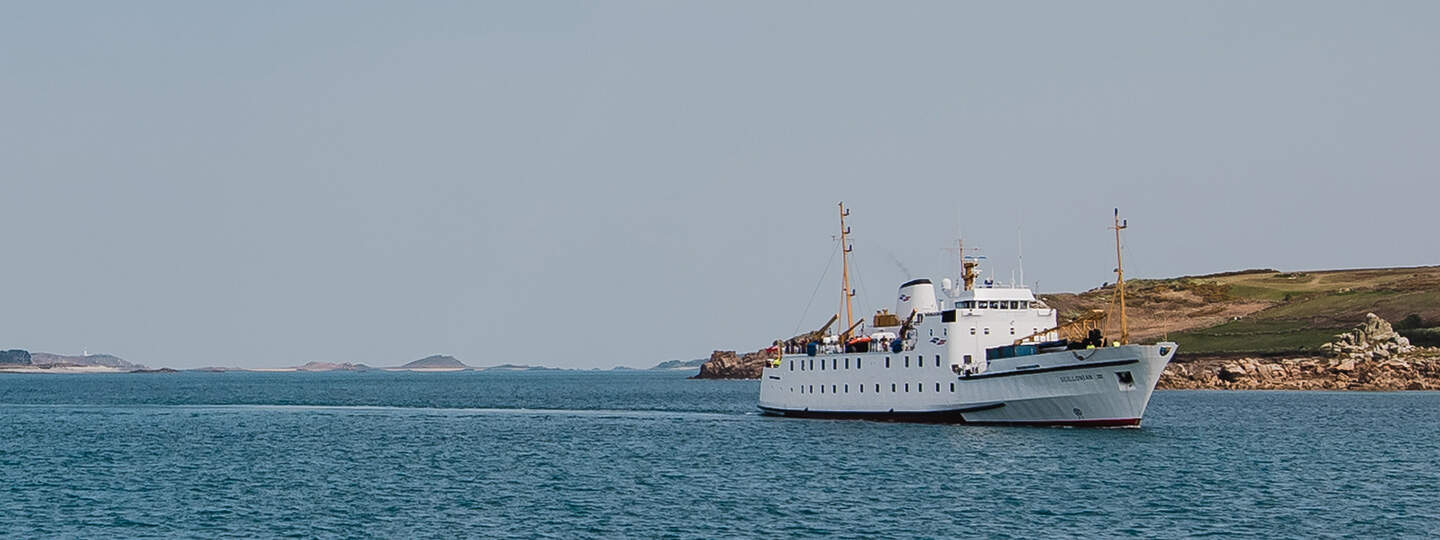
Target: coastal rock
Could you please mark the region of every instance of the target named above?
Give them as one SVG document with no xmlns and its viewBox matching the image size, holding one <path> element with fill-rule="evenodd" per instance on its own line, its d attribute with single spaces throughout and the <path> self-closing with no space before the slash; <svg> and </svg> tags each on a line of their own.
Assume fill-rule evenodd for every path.
<svg viewBox="0 0 1440 540">
<path fill-rule="evenodd" d="M 737 355 L 736 351 L 725 351 L 717 350 L 712 353 L 709 360 L 700 366 L 700 372 L 692 378 L 701 379 L 759 379 L 763 369 L 770 356 L 763 350 Z"/>
<path fill-rule="evenodd" d="M 1323 357 L 1277 359 L 1251 358 L 1229 359 L 1217 358 L 1175 361 L 1168 365 L 1158 382 L 1157 389 L 1229 389 L 1350 390 L 1380 391 L 1440 389 L 1440 349 L 1415 347 L 1396 333 L 1388 322 L 1371 314 L 1351 331 L 1341 334 L 1321 348 Z"/>
<path fill-rule="evenodd" d="M 1220 369 L 1218 375 L 1220 379 L 1229 382 L 1234 382 L 1247 377 L 1248 373 L 1241 365 L 1235 364 L 1227 364 Z"/>
</svg>

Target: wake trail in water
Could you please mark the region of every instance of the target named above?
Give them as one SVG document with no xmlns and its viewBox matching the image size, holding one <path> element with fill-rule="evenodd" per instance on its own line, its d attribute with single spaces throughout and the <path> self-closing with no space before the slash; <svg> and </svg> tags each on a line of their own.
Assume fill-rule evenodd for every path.
<svg viewBox="0 0 1440 540">
<path fill-rule="evenodd" d="M 0 407 L 46 408 L 51 409 L 61 408 L 79 411 L 100 410 L 112 411 L 124 410 L 261 411 L 292 412 L 377 412 L 423 414 L 494 415 L 525 415 L 538 416 L 551 415 L 613 417 L 656 418 L 671 417 L 733 419 L 755 415 L 748 411 L 740 412 L 653 409 L 613 409 L 498 407 L 441 407 L 374 405 L 255 404 L 126 404 L 108 405 L 86 404 L 0 404 Z"/>
</svg>

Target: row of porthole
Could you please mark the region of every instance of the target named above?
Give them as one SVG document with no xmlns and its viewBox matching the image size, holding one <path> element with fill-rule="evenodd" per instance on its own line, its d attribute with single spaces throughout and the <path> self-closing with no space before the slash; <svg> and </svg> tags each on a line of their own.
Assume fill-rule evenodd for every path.
<svg viewBox="0 0 1440 540">
<path fill-rule="evenodd" d="M 800 359 L 800 371 L 815 371 L 814 365 L 815 359 Z M 837 370 L 841 369 L 840 359 L 836 358 L 831 358 L 831 370 Z M 924 367 L 924 357 L 920 355 L 916 355 L 916 367 Z M 854 358 L 855 362 L 855 369 L 862 369 L 862 358 Z M 850 369 L 850 362 L 851 358 L 844 358 L 843 369 Z M 941 367 L 941 355 L 935 355 L 935 367 Z M 885 368 L 891 368 L 891 357 L 885 356 Z M 789 371 L 796 371 L 795 366 L 795 360 L 789 360 Z M 910 356 L 904 356 L 904 367 L 910 367 Z M 820 371 L 826 370 L 825 365 L 825 359 L 820 359 Z"/>
<path fill-rule="evenodd" d="M 900 393 L 903 387 L 903 392 L 907 393 L 911 391 L 911 387 L 910 383 L 897 384 L 898 383 L 891 383 L 891 393 Z M 842 389 L 845 394 L 850 392 L 850 384 L 831 384 L 831 394 L 840 394 Z M 814 394 L 816 385 L 801 385 L 799 394 Z M 915 383 L 915 388 L 917 393 L 924 393 L 924 383 Z M 882 390 L 881 383 L 874 383 L 874 392 L 879 394 Z M 937 382 L 934 385 L 934 392 L 942 392 L 941 383 Z M 866 384 L 857 384 L 858 393 L 864 393 Z M 819 385 L 819 394 L 825 394 L 825 384 Z M 955 392 L 955 383 L 949 383 L 949 392 Z M 790 387 L 791 392 L 795 392 L 795 387 Z"/>
</svg>

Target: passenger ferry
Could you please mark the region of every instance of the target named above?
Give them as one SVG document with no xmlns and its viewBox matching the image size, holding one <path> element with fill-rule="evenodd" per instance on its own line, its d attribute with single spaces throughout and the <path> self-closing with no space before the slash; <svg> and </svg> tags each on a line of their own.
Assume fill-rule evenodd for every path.
<svg viewBox="0 0 1440 540">
<path fill-rule="evenodd" d="M 772 358 L 762 372 L 759 407 L 765 414 L 795 417 L 987 424 L 1114 427 L 1139 425 L 1160 374 L 1176 352 L 1175 343 L 1130 344 L 1124 318 L 1124 276 L 1120 261 L 1120 231 L 1128 226 L 1115 215 L 1117 283 L 1112 309 L 1085 314 L 1065 324 L 1057 324 L 1057 312 L 1023 286 L 997 286 L 989 279 L 977 285 L 979 259 L 961 256 L 961 281 L 943 280 L 938 288 L 928 279 L 914 279 L 899 286 L 894 312 L 877 312 L 868 325 L 853 318 L 848 263 L 852 250 L 846 219 L 849 213 L 841 202 L 842 289 L 846 331 L 828 335 L 839 314 L 819 330 L 774 343 Z M 1107 343 L 1101 328 L 1112 312 L 1119 315 L 1120 336 Z"/>
</svg>

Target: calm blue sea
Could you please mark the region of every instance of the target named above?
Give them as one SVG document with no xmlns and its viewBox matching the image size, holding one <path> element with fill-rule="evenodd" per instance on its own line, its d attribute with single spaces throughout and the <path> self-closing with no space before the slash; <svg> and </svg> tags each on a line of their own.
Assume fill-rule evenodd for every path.
<svg viewBox="0 0 1440 540">
<path fill-rule="evenodd" d="M 756 415 L 757 382 L 689 380 L 676 371 L 475 373 L 195 373 L 127 375 L 0 375 L 0 535 L 7 537 L 645 537 L 1115 537 L 1434 537 L 1440 534 L 1440 393 L 1158 392 L 1140 430 L 979 427 L 783 419 Z"/>
</svg>

